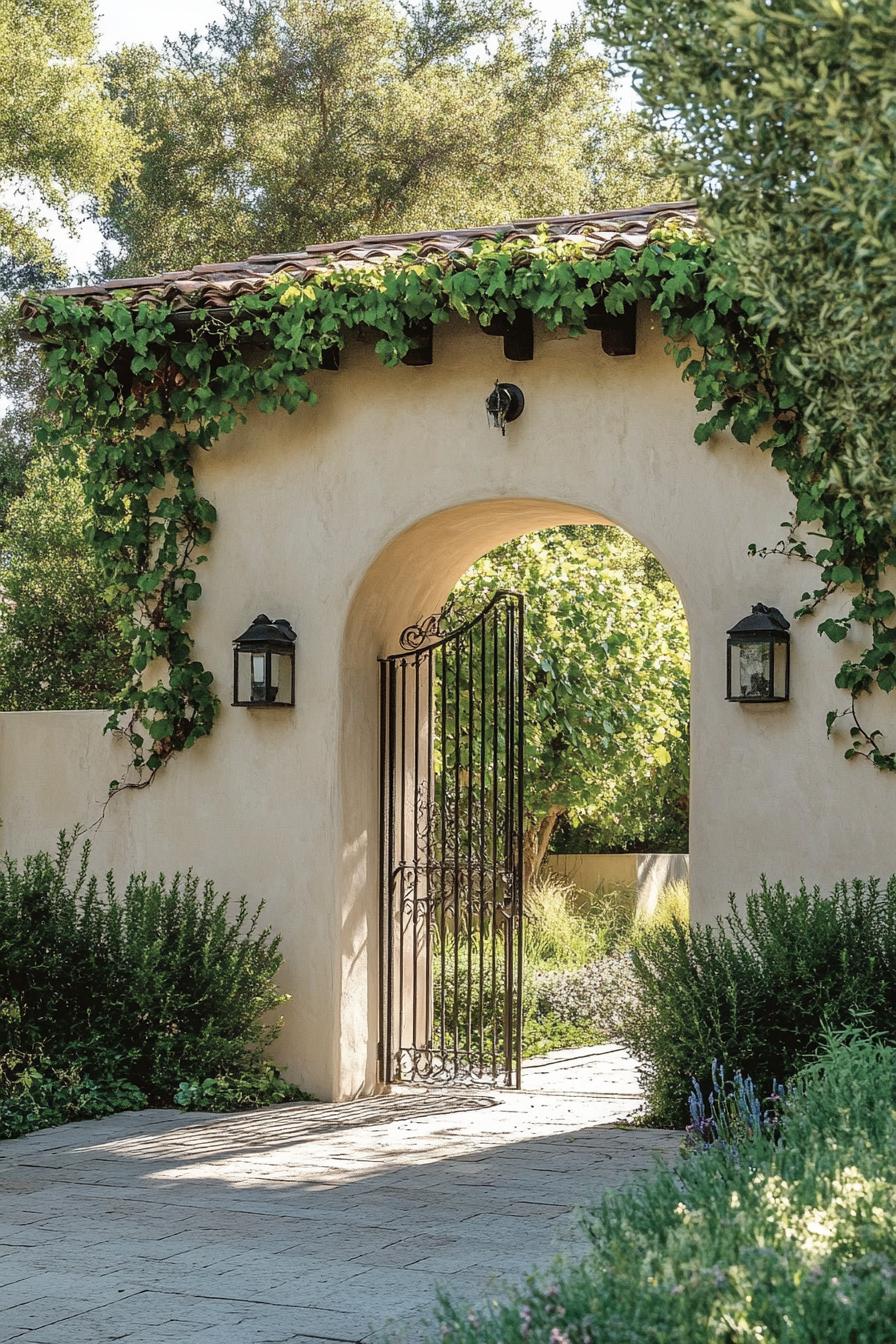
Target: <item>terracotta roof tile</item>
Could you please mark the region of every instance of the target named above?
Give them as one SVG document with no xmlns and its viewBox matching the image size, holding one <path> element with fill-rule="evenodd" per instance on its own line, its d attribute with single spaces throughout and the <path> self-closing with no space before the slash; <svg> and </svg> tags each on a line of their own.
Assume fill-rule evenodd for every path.
<svg viewBox="0 0 896 1344">
<path fill-rule="evenodd" d="M 205 306 L 225 307 L 234 297 L 262 289 L 272 276 L 294 276 L 298 279 L 321 272 L 400 260 L 411 249 L 421 256 L 446 255 L 470 255 L 475 241 L 500 238 L 535 241 L 542 228 L 553 241 L 569 240 L 590 245 L 600 254 L 622 246 L 642 250 L 655 226 L 670 219 L 694 224 L 698 215 L 693 201 L 658 204 L 613 212 L 519 220 L 491 226 L 362 237 L 358 239 L 316 244 L 297 252 L 256 255 L 241 261 L 197 265 L 187 270 L 166 272 L 155 276 L 115 278 L 98 284 L 54 289 L 47 293 L 81 298 L 94 305 L 110 300 L 121 290 L 131 291 L 128 302 L 164 301 L 179 309 Z M 23 316 L 34 312 L 33 301 L 24 302 Z"/>
</svg>

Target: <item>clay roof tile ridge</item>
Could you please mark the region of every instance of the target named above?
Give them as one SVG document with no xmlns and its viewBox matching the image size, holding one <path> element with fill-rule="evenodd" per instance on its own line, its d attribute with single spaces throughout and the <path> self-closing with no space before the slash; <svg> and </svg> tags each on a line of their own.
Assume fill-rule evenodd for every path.
<svg viewBox="0 0 896 1344">
<path fill-rule="evenodd" d="M 95 302 L 111 298 L 118 290 L 138 290 L 130 302 L 164 299 L 191 303 L 220 302 L 222 298 L 263 288 L 275 274 L 315 275 L 330 266 L 349 267 L 397 259 L 412 249 L 423 255 L 469 255 L 476 241 L 503 238 L 535 242 L 543 229 L 552 240 L 587 239 L 600 253 L 619 244 L 643 248 L 654 225 L 666 218 L 679 218 L 686 222 L 696 222 L 696 203 L 692 201 L 667 202 L 610 211 L 514 220 L 500 224 L 365 236 L 356 239 L 314 244 L 298 251 L 253 255 L 241 261 L 200 264 L 189 269 L 139 277 L 117 277 L 92 285 L 56 288 L 46 292 Z"/>
</svg>

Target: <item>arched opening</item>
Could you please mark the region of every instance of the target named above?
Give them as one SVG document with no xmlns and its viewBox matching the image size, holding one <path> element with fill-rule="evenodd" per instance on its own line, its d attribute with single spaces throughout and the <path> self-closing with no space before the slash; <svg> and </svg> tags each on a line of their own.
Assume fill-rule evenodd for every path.
<svg viewBox="0 0 896 1344">
<path fill-rule="evenodd" d="M 457 581 L 479 557 L 517 536 L 568 524 L 621 524 L 591 509 L 556 500 L 502 499 L 476 501 L 440 512 L 412 524 L 388 542 L 373 561 L 355 595 L 345 633 L 342 663 L 342 726 L 340 746 L 340 786 L 342 810 L 341 949 L 337 1075 L 343 1095 L 374 1087 L 381 1072 L 377 1057 L 380 977 L 379 954 L 379 843 L 380 791 L 378 747 L 380 709 L 376 670 L 378 659 L 396 650 L 402 630 L 440 609 Z M 663 564 L 663 555 L 652 537 L 642 540 Z"/>
<path fill-rule="evenodd" d="M 612 1047 L 632 984 L 629 950 L 650 924 L 687 914 L 690 655 L 687 626 L 678 592 L 654 556 L 619 527 L 578 524 L 522 534 L 480 558 L 452 590 L 441 624 L 464 634 L 390 663 L 414 692 L 419 675 L 407 678 L 406 666 L 434 671 L 434 711 L 419 756 L 433 756 L 409 844 L 394 846 L 390 870 L 400 871 L 409 897 L 399 932 L 423 953 L 392 989 L 416 1000 L 418 1012 L 405 1018 L 399 1071 L 493 1079 L 508 1041 L 514 1056 L 501 1081 L 517 1069 L 530 1087 L 532 1059 L 540 1085 L 603 1091 L 607 1068 L 624 1060 Z M 506 704 L 505 685 L 516 681 L 526 778 L 521 783 L 521 893 L 502 847 L 503 803 L 513 801 L 512 755 L 505 748 L 505 707 L 515 728 L 514 704 Z M 489 606 L 500 591 L 518 592 L 524 603 L 524 631 L 517 659 L 502 660 L 504 645 Z M 507 902 L 508 892 L 519 897 L 518 928 Z"/>
</svg>

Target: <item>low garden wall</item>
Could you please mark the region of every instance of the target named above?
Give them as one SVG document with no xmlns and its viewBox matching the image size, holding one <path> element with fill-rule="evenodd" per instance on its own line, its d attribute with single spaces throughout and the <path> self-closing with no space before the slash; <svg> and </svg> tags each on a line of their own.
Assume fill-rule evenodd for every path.
<svg viewBox="0 0 896 1344">
<path fill-rule="evenodd" d="M 689 855 L 675 853 L 589 854 L 550 854 L 545 863 L 551 871 L 569 879 L 584 891 L 593 892 L 621 887 L 631 888 L 636 894 L 636 910 L 639 915 L 648 916 L 653 913 L 663 889 L 672 882 L 689 882 Z"/>
</svg>

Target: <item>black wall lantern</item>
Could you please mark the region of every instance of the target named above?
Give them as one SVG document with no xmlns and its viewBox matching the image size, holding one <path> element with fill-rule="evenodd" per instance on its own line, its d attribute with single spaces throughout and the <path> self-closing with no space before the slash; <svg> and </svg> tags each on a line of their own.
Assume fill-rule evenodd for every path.
<svg viewBox="0 0 896 1344">
<path fill-rule="evenodd" d="M 275 706 L 290 707 L 295 705 L 295 644 L 297 635 L 286 619 L 271 621 L 265 614 L 258 615 L 249 627 L 234 643 L 234 678 L 233 705 L 249 707 Z"/>
<path fill-rule="evenodd" d="M 520 388 L 515 384 L 496 381 L 495 385 L 486 400 L 485 404 L 488 420 L 491 426 L 501 430 L 503 436 L 506 431 L 506 424 L 515 420 L 521 415 L 525 404 L 524 396 Z"/>
<path fill-rule="evenodd" d="M 727 700 L 745 703 L 777 703 L 789 700 L 790 682 L 790 623 L 777 608 L 759 604 L 752 607 L 752 613 L 734 625 L 727 633 Z"/>
</svg>

